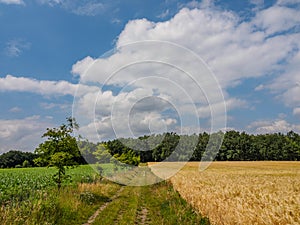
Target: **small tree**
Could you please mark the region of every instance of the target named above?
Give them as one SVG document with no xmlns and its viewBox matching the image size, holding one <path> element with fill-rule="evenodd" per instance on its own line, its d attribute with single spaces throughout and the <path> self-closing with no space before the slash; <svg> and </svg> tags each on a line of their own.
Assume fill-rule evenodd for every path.
<svg viewBox="0 0 300 225">
<path fill-rule="evenodd" d="M 22 167 L 25 168 L 30 167 L 31 166 L 28 160 L 24 160 L 22 164 Z"/>
<path fill-rule="evenodd" d="M 74 129 L 78 129 L 79 127 L 74 118 L 70 117 L 67 120 L 68 124 L 63 124 L 57 128 L 47 128 L 47 130 L 42 137 L 46 137 L 48 139 L 43 143 L 42 143 L 36 148 L 35 153 L 39 154 L 39 157 L 35 161 L 36 164 L 47 166 L 49 167 L 52 166 L 59 170 L 53 175 L 53 179 L 57 184 L 58 190 L 60 189 L 63 180 L 70 177 L 66 175 L 66 168 L 73 167 L 77 165 L 81 157 L 76 138 L 72 134 Z"/>
</svg>

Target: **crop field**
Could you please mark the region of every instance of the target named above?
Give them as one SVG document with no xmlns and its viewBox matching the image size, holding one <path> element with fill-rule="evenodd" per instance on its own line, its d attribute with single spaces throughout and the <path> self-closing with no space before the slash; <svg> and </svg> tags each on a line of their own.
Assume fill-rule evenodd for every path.
<svg viewBox="0 0 300 225">
<path fill-rule="evenodd" d="M 294 224 L 300 224 L 300 162 L 214 162 L 209 168 L 202 172 L 199 172 L 199 163 L 191 162 L 186 165 L 177 175 L 170 179 L 174 187 L 187 202 L 191 203 L 202 215 L 207 216 L 212 224 Z"/>
<path fill-rule="evenodd" d="M 88 166 L 81 166 L 68 170 L 67 173 L 72 176 L 72 181 L 66 181 L 59 192 L 51 178 L 56 169 L 51 168 L 2 169 L 0 169 L 0 225 L 19 225 L 23 224 L 28 225 L 40 224 L 55 225 L 88 225 L 93 224 L 97 225 L 110 224 L 164 224 L 168 225 L 177 224 L 209 224 L 208 218 L 204 218 L 191 207 L 173 188 L 172 184 L 167 181 L 154 185 L 133 187 L 129 186 L 123 186 L 105 179 L 100 179 L 92 168 Z M 147 174 L 147 179 L 156 179 L 146 165 L 143 174 Z M 105 173 L 109 173 L 113 168 L 104 166 Z M 129 171 L 127 175 L 130 177 L 135 175 L 136 171 Z"/>
<path fill-rule="evenodd" d="M 44 192 L 46 190 L 50 188 L 54 188 L 56 185 L 52 179 L 52 177 L 55 172 L 55 168 L 20 168 L 16 169 L 0 169 L 0 205 L 12 203 L 32 198 L 38 193 Z M 68 170 L 68 173 L 72 178 L 65 183 L 68 185 L 73 183 L 75 184 L 78 182 L 89 182 L 95 179 L 96 172 L 89 166 L 81 166 L 76 168 Z"/>
<path fill-rule="evenodd" d="M 51 178 L 56 169 L 50 168 L 0 169 L 0 225 L 29 224 L 56 224 L 72 225 L 79 224 L 83 225 L 100 224 L 211 224 L 300 224 L 300 162 L 213 162 L 206 171 L 199 172 L 199 162 L 189 162 L 176 175 L 158 184 L 138 187 L 123 186 L 105 179 L 101 179 L 90 166 L 80 166 L 66 171 L 73 178 L 65 183 L 59 192 Z M 164 163 L 161 175 L 155 171 L 154 163 L 150 163 L 150 170 L 146 165 L 141 173 L 146 174 L 145 179 L 158 179 L 157 176 L 165 178 L 172 173 L 179 163 Z M 137 171 L 126 171 L 127 177 L 134 177 Z M 109 173 L 114 169 L 104 165 L 103 168 L 105 173 Z"/>
</svg>

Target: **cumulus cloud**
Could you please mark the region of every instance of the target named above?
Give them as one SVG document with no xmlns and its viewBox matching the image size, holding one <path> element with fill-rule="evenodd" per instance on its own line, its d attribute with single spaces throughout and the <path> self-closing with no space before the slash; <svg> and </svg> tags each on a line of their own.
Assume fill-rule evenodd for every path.
<svg viewBox="0 0 300 225">
<path fill-rule="evenodd" d="M 9 4 L 21 5 L 25 5 L 24 1 L 22 0 L 0 0 L 0 3 L 6 4 L 10 5 Z"/>
<path fill-rule="evenodd" d="M 38 145 L 41 141 L 41 136 L 45 131 L 46 127 L 52 127 L 52 124 L 42 119 L 38 116 L 33 116 L 31 117 L 27 117 L 23 119 L 4 120 L 0 120 L 0 154 L 10 150 L 17 149 L 15 150 L 33 151 Z"/>
<path fill-rule="evenodd" d="M 79 131 L 81 135 L 96 142 L 105 139 L 121 137 L 137 137 L 144 134 L 160 133 L 174 130 L 176 125 L 178 125 L 178 116 L 176 108 L 168 101 L 168 97 L 163 95 L 157 96 L 153 96 L 153 91 L 149 89 L 138 88 L 131 91 L 119 93 L 114 95 L 112 91 L 106 91 L 95 93 L 89 93 L 79 98 L 75 99 L 73 111 L 73 116 L 75 116 L 82 126 Z"/>
<path fill-rule="evenodd" d="M 259 27 L 265 31 L 266 35 L 272 35 L 276 33 L 283 32 L 299 26 L 300 18 L 299 10 L 298 9 L 290 8 L 283 6 L 273 6 L 258 13 L 253 22 L 255 26 Z"/>
<path fill-rule="evenodd" d="M 295 83 L 299 78 L 299 28 L 300 16 L 298 8 L 289 8 L 287 4 L 278 3 L 268 8 L 257 10 L 252 18 L 246 21 L 233 12 L 220 10 L 213 6 L 213 1 L 204 1 L 200 3 L 194 1 L 178 12 L 174 17 L 167 21 L 155 23 L 146 19 L 140 19 L 129 21 L 119 36 L 116 45 L 116 50 L 107 57 L 99 59 L 87 57 L 73 65 L 72 72 L 80 76 L 83 83 L 90 82 L 118 87 L 127 86 L 127 95 L 133 94 L 135 89 L 140 88 L 148 91 L 149 96 L 153 96 L 155 92 L 167 96 L 170 101 L 179 107 L 180 114 L 196 111 L 198 118 L 205 118 L 213 112 L 224 113 L 223 105 L 227 106 L 227 110 L 249 107 L 247 101 L 228 95 L 227 90 L 243 82 L 246 78 L 254 78 L 266 76 L 273 77 L 272 83 L 261 84 L 254 89 L 258 91 L 263 89 L 270 90 L 288 106 L 293 107 L 299 105 L 299 91 Z M 101 107 L 103 114 L 99 119 L 100 123 L 109 121 L 108 117 L 111 110 L 108 106 L 108 102 L 114 101 L 119 106 L 119 111 L 128 116 L 128 111 L 121 111 L 134 102 L 133 98 L 124 98 L 124 93 L 103 92 L 110 100 L 102 100 L 105 104 Z M 207 76 L 201 76 L 205 70 L 196 66 L 188 55 L 177 48 L 168 47 L 167 42 L 171 42 L 192 50 L 206 62 L 213 72 L 217 82 L 207 79 Z M 91 98 L 87 97 L 86 102 L 82 99 L 82 105 L 91 105 Z M 160 46 L 156 46 L 150 42 L 155 40 L 164 42 Z M 264 1 L 252 1 L 256 6 L 261 6 Z M 195 74 L 196 80 L 191 80 L 188 74 Z M 223 91 L 224 98 L 220 98 L 219 90 Z M 195 84 L 200 84 L 201 94 Z M 128 48 L 135 45 L 140 48 Z M 157 63 L 166 61 L 170 64 Z M 103 127 L 110 127 L 102 123 Z M 184 72 L 180 69 L 184 68 Z"/>
<path fill-rule="evenodd" d="M 256 121 L 251 123 L 247 128 L 253 132 L 256 133 L 275 133 L 277 132 L 286 133 L 292 130 L 295 132 L 300 132 L 300 125 L 291 124 L 285 120 L 281 119 L 277 119 L 279 120 L 271 121 Z"/>
<path fill-rule="evenodd" d="M 158 40 L 171 41 L 182 45 L 191 49 L 206 61 L 213 70 L 223 87 L 229 87 L 241 78 L 263 76 L 281 70 L 282 66 L 278 62 L 282 61 L 288 57 L 290 53 L 294 50 L 294 45 L 298 43 L 299 35 L 277 35 L 269 38 L 267 33 L 262 31 L 263 28 L 269 32 L 277 30 L 277 20 L 268 22 L 266 14 L 270 14 L 276 17 L 278 10 L 282 19 L 286 17 L 284 27 L 293 27 L 297 22 L 299 17 L 293 9 L 292 12 L 293 18 L 288 14 L 292 13 L 287 8 L 274 6 L 270 9 L 263 10 L 258 12 L 255 18 L 249 22 L 241 22 L 240 18 L 232 12 L 209 9 L 183 9 L 169 21 L 164 22 L 154 23 L 145 19 L 130 21 L 120 35 L 117 44 L 119 46 L 141 40 Z M 264 24 L 258 21 L 266 21 Z M 279 27 L 282 27 L 281 21 Z M 266 13 L 267 10 L 272 11 Z"/>
<path fill-rule="evenodd" d="M 298 8 L 290 8 L 283 0 L 270 7 L 255 11 L 254 16 L 246 21 L 238 15 L 230 11 L 224 11 L 213 6 L 213 1 L 191 2 L 179 11 L 174 17 L 167 21 L 155 23 L 146 19 L 140 19 L 129 21 L 118 37 L 115 51 L 105 57 L 96 59 L 89 56 L 75 63 L 72 68 L 72 73 L 81 78 L 81 84 L 77 85 L 64 81 L 39 81 L 27 78 L 17 78 L 9 75 L 0 79 L 0 91 L 29 91 L 46 95 L 52 94 L 71 95 L 78 89 L 75 99 L 75 116 L 82 125 L 81 131 L 93 140 L 99 138 L 109 138 L 117 134 L 121 136 L 133 135 L 155 131 L 164 131 L 176 127 L 180 122 L 184 129 L 194 126 L 200 118 L 206 118 L 214 114 L 214 121 L 219 121 L 220 128 L 225 125 L 221 115 L 227 114 L 225 108 L 229 111 L 238 108 L 249 108 L 247 101 L 230 95 L 228 91 L 231 87 L 238 85 L 248 78 L 271 77 L 271 82 L 260 84 L 255 90 L 269 90 L 284 102 L 287 106 L 295 108 L 299 106 L 299 88 L 296 84 L 299 80 L 299 42 L 300 38 L 299 29 L 300 16 Z M 268 132 L 274 130 L 285 130 L 294 126 L 283 120 L 262 124 L 252 124 L 248 126 L 258 132 Z M 88 8 L 87 1 L 83 1 L 85 5 L 81 9 L 86 15 L 93 7 L 92 3 Z M 52 0 L 50 4 L 57 4 L 63 7 L 63 1 Z M 74 3 L 72 10 L 79 9 L 78 4 Z M 261 1 L 251 1 L 257 5 L 261 5 Z M 173 110 L 176 114 L 167 113 Z"/>
<path fill-rule="evenodd" d="M 81 95 L 85 93 L 98 90 L 98 88 L 93 86 L 88 86 L 70 83 L 66 81 L 56 81 L 38 80 L 30 78 L 22 77 L 16 77 L 12 75 L 7 75 L 6 77 L 0 78 L 0 92 L 9 91 L 28 92 L 40 94 L 45 95 L 75 95 L 75 94 L 80 86 L 80 91 L 76 94 Z"/>
<path fill-rule="evenodd" d="M 199 108 L 199 117 L 202 118 L 208 118 L 211 116 L 211 112 L 214 111 L 222 113 L 223 104 L 225 104 L 226 108 L 226 110 L 230 111 L 234 109 L 241 108 L 248 108 L 248 105 L 246 101 L 244 100 L 239 99 L 235 98 L 232 98 L 228 99 L 223 102 L 218 102 L 213 104 L 209 104 L 205 106 Z"/>
<path fill-rule="evenodd" d="M 92 60 L 88 57 L 73 66 L 73 73 L 79 73 L 82 84 L 94 82 L 100 85 L 109 86 L 111 90 L 117 89 L 121 89 L 119 92 L 107 91 L 92 93 L 78 99 L 77 103 L 80 107 L 73 109 L 78 112 L 77 119 L 86 116 L 90 116 L 90 123 L 93 123 L 95 115 L 101 127 L 101 132 L 104 136 L 108 133 L 118 132 L 117 137 L 124 136 L 142 134 L 142 131 L 148 133 L 160 133 L 166 131 L 178 122 L 172 115 L 164 113 L 166 111 L 176 111 L 181 119 L 185 117 L 193 118 L 193 122 L 186 120 L 181 120 L 182 125 L 185 126 L 189 123 L 194 125 L 199 123 L 199 116 L 196 108 L 206 104 L 214 104 L 219 103 L 219 110 L 211 114 L 225 115 L 225 108 L 224 103 L 222 108 L 222 103 L 224 99 L 221 88 L 211 71 L 207 67 L 197 56 L 187 49 L 167 42 L 157 42 L 140 42 L 117 49 L 116 52 L 107 58 L 96 59 Z M 134 117 L 134 121 L 129 119 Z M 86 125 L 90 128 L 94 126 Z"/>
<path fill-rule="evenodd" d="M 299 74 L 300 68 L 300 64 L 299 66 L 300 58 L 300 52 L 296 49 L 292 55 L 287 59 L 287 62 L 285 71 L 272 80 L 267 84 L 266 83 L 265 88 L 275 94 L 277 99 L 282 102 L 288 107 L 295 108 L 300 106 L 300 100 L 298 96 L 300 96 L 300 72 Z M 300 48 L 300 43 L 298 45 Z"/>
</svg>

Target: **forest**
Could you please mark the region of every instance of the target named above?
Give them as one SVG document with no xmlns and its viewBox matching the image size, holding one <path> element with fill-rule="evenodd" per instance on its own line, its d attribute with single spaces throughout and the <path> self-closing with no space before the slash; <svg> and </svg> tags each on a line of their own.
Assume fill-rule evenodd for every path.
<svg viewBox="0 0 300 225">
<path fill-rule="evenodd" d="M 136 165 L 147 162 L 157 162 L 165 160 L 170 161 L 200 161 L 202 157 L 206 154 L 206 159 L 218 161 L 265 161 L 269 160 L 278 161 L 300 161 L 300 135 L 292 131 L 285 134 L 281 133 L 263 134 L 249 134 L 242 132 L 232 130 L 224 133 L 220 132 L 209 134 L 205 132 L 204 133 L 188 135 L 179 135 L 173 132 L 140 137 L 136 139 L 128 138 L 123 138 L 97 143 L 93 143 L 86 140 L 78 140 L 78 146 L 82 156 L 76 159 L 78 164 L 95 163 L 106 163 L 118 161 L 132 165 Z M 33 160 L 38 157 L 38 153 L 24 152 L 14 150 L 0 155 L 0 168 L 7 168 L 37 166 Z M 218 151 L 209 158 L 209 154 L 210 148 L 206 149 L 209 145 L 213 150 L 214 146 Z M 218 143 L 223 136 L 223 140 L 221 145 L 218 149 Z M 210 137 L 215 136 L 215 138 Z"/>
</svg>

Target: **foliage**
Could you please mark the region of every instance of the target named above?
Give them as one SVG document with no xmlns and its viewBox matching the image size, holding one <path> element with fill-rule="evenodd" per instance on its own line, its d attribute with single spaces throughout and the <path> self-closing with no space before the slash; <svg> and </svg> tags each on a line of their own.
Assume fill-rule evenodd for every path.
<svg viewBox="0 0 300 225">
<path fill-rule="evenodd" d="M 89 140 L 77 140 L 77 144 L 79 148 L 82 158 L 83 159 L 82 162 L 85 163 L 93 164 L 97 162 L 97 160 L 94 155 L 94 154 L 97 150 L 97 145 L 93 143 L 88 141 Z"/>
<path fill-rule="evenodd" d="M 29 161 L 28 160 L 24 160 L 22 164 L 22 167 L 25 168 L 30 167 L 31 166 Z"/>
<path fill-rule="evenodd" d="M 67 120 L 68 124 L 63 124 L 57 128 L 47 128 L 47 130 L 42 137 L 46 137 L 47 139 L 44 143 L 40 144 L 38 148 L 34 151 L 40 156 L 34 161 L 38 164 L 55 167 L 58 171 L 54 174 L 53 179 L 57 184 L 58 189 L 60 189 L 63 180 L 70 177 L 66 175 L 66 168 L 76 166 L 81 157 L 76 138 L 72 134 L 74 129 L 78 129 L 78 125 L 74 118 L 69 117 Z"/>
<path fill-rule="evenodd" d="M 74 164 L 84 164 L 87 162 L 91 164 L 115 162 L 116 160 L 131 165 L 137 165 L 141 163 L 166 160 L 169 161 L 199 161 L 203 157 L 208 160 L 225 161 L 251 161 L 268 160 L 291 161 L 300 161 L 300 135 L 292 131 L 285 134 L 280 133 L 262 134 L 249 134 L 232 130 L 225 133 L 223 142 L 219 151 L 215 146 L 220 137 L 221 132 L 210 134 L 204 132 L 199 134 L 185 135 L 179 135 L 175 133 L 154 134 L 149 136 L 143 136 L 136 139 L 130 138 L 124 138 L 112 140 L 95 144 L 86 140 L 77 140 L 68 133 L 68 137 L 53 137 L 69 130 L 68 125 L 62 125 L 62 127 L 51 129 L 48 128 L 44 136 L 49 135 L 54 136 L 47 140 L 36 149 L 35 153 L 27 153 L 19 151 L 11 151 L 0 155 L 0 168 L 8 168 L 34 166 L 54 166 L 55 161 L 69 165 L 69 162 L 77 162 Z M 58 152 L 63 152 L 53 156 L 52 155 L 58 153 L 55 146 L 58 146 Z M 25 159 L 29 162 L 24 164 Z M 218 150 L 214 160 L 213 157 Z M 67 145 L 62 144 L 67 142 Z"/>
<path fill-rule="evenodd" d="M 30 199 L 35 198 L 37 194 L 53 188 L 56 184 L 52 178 L 55 173 L 56 173 L 55 168 L 48 168 L 43 167 L 39 168 L 32 168 L 10 169 L 0 169 L 0 205 L 5 204 L 14 204 L 19 201 L 22 201 Z M 94 178 L 96 173 L 90 166 L 86 165 L 84 166 L 80 166 L 70 171 L 70 175 L 71 175 L 74 183 L 79 182 L 86 182 Z M 109 170 L 109 168 L 103 166 L 105 170 Z"/>
<path fill-rule="evenodd" d="M 81 224 L 85 223 L 92 214 L 103 204 L 108 201 L 111 196 L 120 188 L 117 184 L 105 182 L 97 183 L 97 179 L 96 172 L 89 165 L 84 165 L 75 168 L 69 171 L 73 179 L 73 183 L 65 183 L 66 185 L 59 193 L 56 189 L 56 184 L 52 179 L 52 175 L 56 172 L 54 168 L 33 168 L 11 169 L 4 169 L 0 170 L 0 224 L 53 224 L 58 224 L 68 225 Z M 106 170 L 112 169 L 107 164 L 102 167 Z"/>
<path fill-rule="evenodd" d="M 15 169 L 6 169 L 0 170 L 0 183 L 1 191 L 8 189 L 12 191 L 7 201 L 0 201 L 0 224 L 9 224 L 13 225 L 26 224 L 49 224 L 64 225 L 85 224 L 89 221 L 92 215 L 97 215 L 93 224 L 209 224 L 208 219 L 204 219 L 198 214 L 193 211 L 192 207 L 183 200 L 181 198 L 168 183 L 164 182 L 156 185 L 141 187 L 121 187 L 120 185 L 105 180 L 101 182 L 88 180 L 94 176 L 95 171 L 87 165 L 77 167 L 70 171 L 74 180 L 73 185 L 68 185 L 59 192 L 55 189 L 55 182 L 50 178 L 55 172 L 55 168 L 37 168 Z M 27 187 L 26 191 L 19 193 L 20 200 L 16 198 L 16 194 L 25 187 Z M 104 170 L 108 170 L 113 169 L 107 165 L 102 165 Z M 0 197 L 3 198 L 3 192 L 1 192 Z"/>
<path fill-rule="evenodd" d="M 141 162 L 161 161 L 165 160 L 170 161 L 200 161 L 203 156 L 206 160 L 229 161 L 257 161 L 259 160 L 300 161 L 300 135 L 292 131 L 285 134 L 279 133 L 254 135 L 236 131 L 235 130 L 226 132 L 220 149 L 217 148 L 217 144 L 224 133 L 220 132 L 209 134 L 205 132 L 198 135 L 194 134 L 190 135 L 179 135 L 175 133 L 169 133 L 146 136 L 136 139 L 129 138 L 127 139 L 117 139 L 104 143 L 110 154 L 115 156 L 119 160 L 135 165 L 133 158 L 138 156 Z M 216 155 L 215 159 L 212 157 Z"/>
<path fill-rule="evenodd" d="M 116 140 L 105 142 L 107 143 L 100 144 L 100 146 L 105 146 L 105 151 L 98 148 L 98 153 L 96 153 L 96 157 L 100 158 L 100 154 L 102 154 L 101 157 L 102 159 L 105 154 L 107 159 L 108 157 L 107 152 L 109 152 L 113 157 L 114 158 L 109 160 L 114 163 L 116 160 L 122 163 L 129 165 L 133 165 L 137 166 L 140 162 L 140 158 L 137 153 L 125 144 L 123 144 L 122 140 L 120 140 L 116 139 Z M 104 153 L 99 153 L 102 151 Z"/>
<path fill-rule="evenodd" d="M 0 168 L 14 168 L 18 165 L 22 165 L 24 162 L 25 161 L 29 162 L 25 164 L 26 167 L 34 165 L 34 159 L 38 157 L 38 155 L 30 152 L 24 152 L 15 150 L 11 150 L 11 151 L 4 153 L 1 155 L 0 156 Z"/>
<path fill-rule="evenodd" d="M 104 143 L 101 143 L 96 146 L 96 150 L 93 153 L 94 157 L 96 158 L 98 163 L 109 163 L 112 156 L 111 155 L 107 147 Z"/>
</svg>

